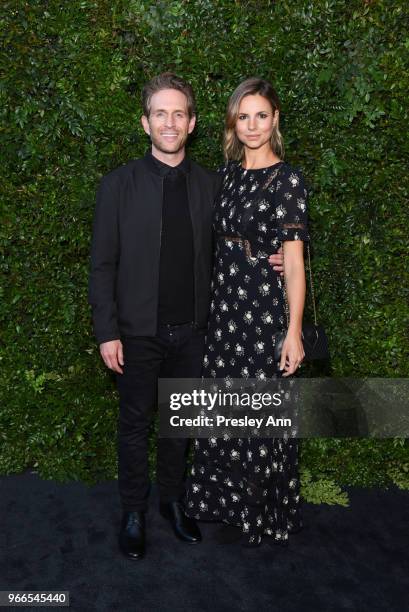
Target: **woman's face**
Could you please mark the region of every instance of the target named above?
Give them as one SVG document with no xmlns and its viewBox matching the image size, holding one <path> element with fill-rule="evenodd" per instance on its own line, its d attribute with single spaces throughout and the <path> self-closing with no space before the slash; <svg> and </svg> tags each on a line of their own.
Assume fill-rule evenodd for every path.
<svg viewBox="0 0 409 612">
<path fill-rule="evenodd" d="M 235 127 L 235 131 L 238 138 L 245 146 L 251 149 L 258 149 L 269 143 L 274 127 L 277 123 L 279 113 L 277 109 L 274 113 L 270 103 L 267 99 L 259 94 L 245 96 L 240 103 L 238 116 Z"/>
</svg>

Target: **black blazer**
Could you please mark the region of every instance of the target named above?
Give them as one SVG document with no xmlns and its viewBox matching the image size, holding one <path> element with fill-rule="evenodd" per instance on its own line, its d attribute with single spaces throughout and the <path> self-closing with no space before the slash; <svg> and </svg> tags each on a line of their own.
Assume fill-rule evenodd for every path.
<svg viewBox="0 0 409 612">
<path fill-rule="evenodd" d="M 163 177 L 149 154 L 114 170 L 102 178 L 99 186 L 93 226 L 89 288 L 89 299 L 92 309 L 94 331 L 98 344 L 126 336 L 155 336 L 157 328 L 157 319 L 162 209 Z M 193 230 L 194 251 L 195 303 L 195 321 L 201 328 L 207 324 L 210 296 L 210 286 L 212 267 L 212 215 L 213 203 L 220 184 L 220 177 L 190 160 L 188 165 L 187 180 L 188 198 Z"/>
</svg>

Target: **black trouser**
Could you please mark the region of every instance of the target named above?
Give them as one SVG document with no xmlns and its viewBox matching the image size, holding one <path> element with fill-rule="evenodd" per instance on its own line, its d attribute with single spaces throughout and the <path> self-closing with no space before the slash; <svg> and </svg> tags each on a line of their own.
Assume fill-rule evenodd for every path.
<svg viewBox="0 0 409 612">
<path fill-rule="evenodd" d="M 123 374 L 116 374 L 117 383 L 120 399 L 120 409 L 118 423 L 118 446 L 119 464 L 118 483 L 123 511 L 146 511 L 150 485 L 148 473 L 148 440 L 150 427 L 157 404 L 157 386 L 158 378 L 198 378 L 201 374 L 205 334 L 205 330 L 199 330 L 193 323 L 175 326 L 160 326 L 155 337 L 122 338 L 124 354 Z M 184 482 L 188 439 L 177 439 L 159 438 L 157 448 L 157 477 L 160 499 L 163 503 L 178 500 L 184 493 L 185 487 Z"/>
</svg>

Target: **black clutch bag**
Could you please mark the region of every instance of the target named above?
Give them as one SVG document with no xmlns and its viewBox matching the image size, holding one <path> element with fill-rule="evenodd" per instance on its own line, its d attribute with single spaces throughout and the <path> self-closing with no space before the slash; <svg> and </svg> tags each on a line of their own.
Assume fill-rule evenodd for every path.
<svg viewBox="0 0 409 612">
<path fill-rule="evenodd" d="M 312 360 L 325 359 L 329 358 L 329 346 L 327 337 L 324 329 L 322 325 L 317 325 L 305 323 L 302 327 L 302 339 L 305 356 L 305 360 Z M 280 330 L 273 335 L 274 353 L 274 357 L 275 361 L 280 361 L 282 348 L 287 332 L 287 330 Z"/>
<path fill-rule="evenodd" d="M 316 307 L 312 275 L 311 261 L 309 245 L 307 244 L 309 275 L 311 294 L 314 316 L 314 323 L 303 323 L 302 328 L 302 340 L 305 356 L 305 360 L 311 360 L 328 359 L 330 355 L 328 339 L 323 326 L 317 323 Z M 283 329 L 278 331 L 273 334 L 273 343 L 274 357 L 275 361 L 280 361 L 283 343 L 287 334 L 287 329 Z M 289 323 L 289 308 L 285 283 L 285 277 L 283 288 L 285 304 L 285 310 L 287 322 L 287 328 Z"/>
</svg>

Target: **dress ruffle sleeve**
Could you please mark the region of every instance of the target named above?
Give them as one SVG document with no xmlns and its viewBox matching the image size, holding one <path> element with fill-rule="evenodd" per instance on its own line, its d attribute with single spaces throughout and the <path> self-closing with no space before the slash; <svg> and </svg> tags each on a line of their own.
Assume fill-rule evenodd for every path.
<svg viewBox="0 0 409 612">
<path fill-rule="evenodd" d="M 278 228 L 277 238 L 281 241 L 292 241 L 296 240 L 309 241 L 310 239 L 308 231 L 308 212 L 307 208 L 308 194 L 303 175 L 300 170 L 290 167 L 284 168 L 278 179 L 276 189 L 276 208 L 275 212 Z"/>
</svg>

